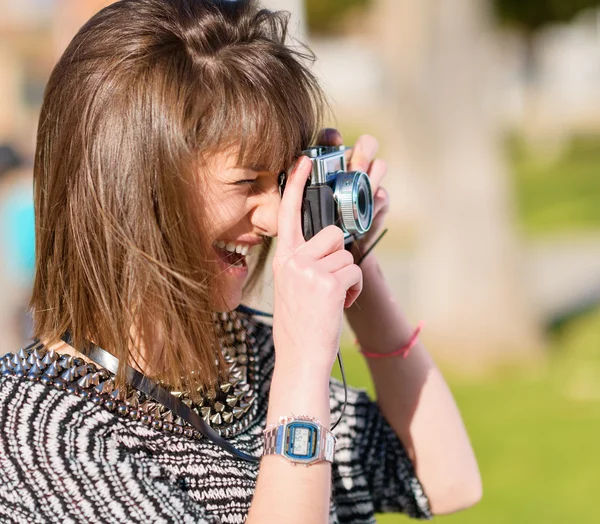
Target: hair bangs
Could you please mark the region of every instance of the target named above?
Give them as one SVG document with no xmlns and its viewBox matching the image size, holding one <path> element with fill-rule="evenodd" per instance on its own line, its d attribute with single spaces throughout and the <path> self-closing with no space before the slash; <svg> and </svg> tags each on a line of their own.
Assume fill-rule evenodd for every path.
<svg viewBox="0 0 600 524">
<path fill-rule="evenodd" d="M 235 148 L 238 152 L 238 165 L 261 171 L 279 172 L 288 169 L 301 153 L 314 142 L 322 121 L 325 98 L 317 80 L 308 69 L 298 62 L 298 53 L 289 50 L 289 63 L 279 56 L 261 55 L 262 61 L 253 60 L 251 56 L 244 56 L 243 50 L 235 59 L 244 61 L 244 68 L 225 67 L 219 68 L 223 73 L 214 79 L 216 84 L 207 117 L 206 124 L 201 126 L 205 137 L 209 134 L 210 145 L 203 140 L 207 147 L 199 147 L 203 154 Z M 293 94 L 288 90 L 293 85 Z"/>
</svg>

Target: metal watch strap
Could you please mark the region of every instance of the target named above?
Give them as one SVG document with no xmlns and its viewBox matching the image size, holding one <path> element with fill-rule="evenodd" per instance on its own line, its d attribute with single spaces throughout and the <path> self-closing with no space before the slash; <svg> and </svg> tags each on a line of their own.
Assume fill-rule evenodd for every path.
<svg viewBox="0 0 600 524">
<path fill-rule="evenodd" d="M 282 423 L 266 428 L 263 434 L 264 440 L 264 448 L 263 455 L 283 455 L 283 434 L 286 424 Z M 332 432 L 330 431 L 317 421 L 313 421 L 319 426 L 319 448 L 318 461 L 326 461 L 333 462 L 335 450 L 335 445 L 336 439 Z"/>
</svg>

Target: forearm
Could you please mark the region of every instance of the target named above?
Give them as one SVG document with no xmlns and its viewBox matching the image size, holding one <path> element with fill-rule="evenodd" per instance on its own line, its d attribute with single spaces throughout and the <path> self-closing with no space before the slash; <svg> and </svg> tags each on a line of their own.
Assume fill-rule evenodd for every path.
<svg viewBox="0 0 600 524">
<path fill-rule="evenodd" d="M 267 522 L 283 522 L 291 524 L 303 524 L 307 522 L 318 524 L 328 522 L 330 495 L 331 497 L 331 466 L 329 462 L 320 462 L 309 467 L 296 466 L 280 456 L 273 455 L 262 458 L 255 492 L 247 520 L 247 524 L 261 524 Z M 329 393 L 329 377 L 327 373 L 317 373 L 313 370 L 302 371 L 298 366 L 292 370 L 278 369 L 276 365 L 271 387 L 267 420 L 267 425 L 277 423 L 279 417 L 292 414 L 299 415 L 308 415 L 320 421 L 326 428 L 330 428 Z"/>
<path fill-rule="evenodd" d="M 383 414 L 401 440 L 414 463 L 417 475 L 429 497 L 433 513 L 448 513 L 471 505 L 477 501 L 480 495 L 480 477 L 476 461 L 458 409 L 442 376 L 422 344 L 418 343 L 405 360 L 399 357 L 367 360 L 376 391 L 378 404 Z M 347 317 L 360 345 L 368 351 L 382 353 L 390 352 L 406 344 L 415 329 L 405 318 L 381 272 L 375 258 L 366 259 L 363 267 L 364 283 L 363 292 L 353 307 L 347 311 Z"/>
</svg>

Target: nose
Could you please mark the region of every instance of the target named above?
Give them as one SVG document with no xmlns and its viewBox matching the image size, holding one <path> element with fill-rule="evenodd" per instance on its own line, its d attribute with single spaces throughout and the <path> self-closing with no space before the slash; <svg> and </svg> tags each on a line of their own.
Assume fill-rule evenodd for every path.
<svg viewBox="0 0 600 524">
<path fill-rule="evenodd" d="M 278 230 L 278 222 L 279 208 L 281 200 L 278 187 L 276 187 L 266 192 L 262 193 L 254 203 L 250 217 L 252 224 L 256 231 L 262 235 L 273 237 L 277 236 Z"/>
</svg>

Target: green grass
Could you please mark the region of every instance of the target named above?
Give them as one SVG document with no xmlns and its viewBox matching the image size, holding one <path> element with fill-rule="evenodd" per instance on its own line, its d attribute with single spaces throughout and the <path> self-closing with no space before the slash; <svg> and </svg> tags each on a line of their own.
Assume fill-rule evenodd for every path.
<svg viewBox="0 0 600 524">
<path fill-rule="evenodd" d="M 600 310 L 596 310 L 568 324 L 550 336 L 551 355 L 546 365 L 539 370 L 504 370 L 479 379 L 449 378 L 449 382 L 462 413 L 478 458 L 484 484 L 484 498 L 476 507 L 460 513 L 435 519 L 450 524 L 504 524 L 508 523 L 547 524 L 600 524 L 600 506 L 594 494 L 600 485 Z M 362 356 L 351 350 L 346 350 L 344 359 L 349 383 L 366 388 L 374 394 Z M 377 521 L 381 524 L 407 522 L 408 518 L 398 515 L 381 515 Z"/>
<path fill-rule="evenodd" d="M 523 140 L 513 137 L 507 141 L 508 156 L 513 177 L 519 222 L 526 234 L 537 235 L 600 229 L 600 136 L 578 136 L 570 140 L 563 148 L 551 147 L 536 151 L 526 145 Z"/>
<path fill-rule="evenodd" d="M 462 413 L 478 459 L 484 483 L 484 499 L 472 509 L 434 520 L 451 524 L 600 524 L 600 505 L 595 493 L 600 486 L 600 308 L 575 318 L 549 334 L 548 360 L 540 369 L 504 369 L 476 379 L 449 376 L 448 380 Z M 524 141 L 514 137 L 507 141 L 507 149 L 517 207 L 519 228 L 529 236 L 600 232 L 600 136 L 574 137 L 563 149 L 534 150 L 526 146 Z M 366 367 L 360 355 L 348 348 L 343 355 L 349 383 L 373 391 Z M 399 515 L 380 515 L 378 524 L 389 524 L 410 521 Z"/>
</svg>

